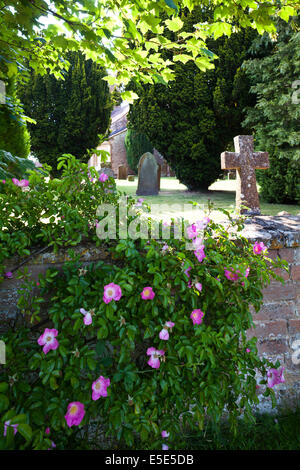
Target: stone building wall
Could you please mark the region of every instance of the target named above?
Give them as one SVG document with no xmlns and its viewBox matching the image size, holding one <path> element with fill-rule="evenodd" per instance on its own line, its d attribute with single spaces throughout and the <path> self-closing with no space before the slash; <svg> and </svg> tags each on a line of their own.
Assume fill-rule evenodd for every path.
<svg viewBox="0 0 300 470">
<path fill-rule="evenodd" d="M 295 351 L 295 341 L 300 340 L 300 217 L 260 217 L 253 218 L 251 223 L 246 225 L 243 233 L 251 242 L 262 241 L 268 246 L 270 258 L 280 257 L 288 262 L 289 268 L 288 272 L 283 271 L 278 273 L 286 280 L 283 286 L 280 282 L 274 281 L 263 290 L 264 301 L 261 310 L 257 313 L 253 312 L 253 318 L 256 328 L 246 332 L 249 338 L 253 336 L 257 337 L 259 354 L 268 358 L 275 362 L 277 358 L 285 368 L 285 383 L 275 386 L 275 391 L 280 403 L 287 403 L 292 406 L 300 403 L 300 364 L 293 363 L 292 356 Z M 17 316 L 17 309 L 18 289 L 22 282 L 13 278 L 4 280 L 0 285 L 0 334 L 8 328 L 13 327 Z M 66 250 L 60 250 L 58 255 L 46 252 L 38 255 L 29 262 L 27 266 L 33 278 L 37 280 L 40 273 L 44 273 L 49 267 L 60 267 L 68 258 Z M 110 262 L 109 254 L 103 249 L 92 246 L 76 247 L 75 252 L 81 254 L 81 260 L 86 263 L 101 259 Z M 259 409 L 266 411 L 271 411 L 271 399 L 260 396 L 261 403 Z M 10 271 L 18 264 L 18 260 L 14 260 L 14 264 L 8 263 L 5 271 Z M 300 349 L 300 342 L 296 349 Z"/>
</svg>

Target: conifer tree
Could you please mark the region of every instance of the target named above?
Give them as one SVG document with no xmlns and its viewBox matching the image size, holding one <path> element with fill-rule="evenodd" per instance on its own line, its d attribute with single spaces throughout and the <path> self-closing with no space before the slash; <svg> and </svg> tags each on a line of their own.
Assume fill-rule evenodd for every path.
<svg viewBox="0 0 300 470">
<path fill-rule="evenodd" d="M 101 67 L 90 60 L 86 60 L 81 52 L 72 52 L 67 55 L 70 67 L 64 71 L 64 80 L 57 79 L 49 73 L 42 76 L 31 71 L 31 82 L 22 88 L 21 96 L 26 113 L 38 123 L 29 125 L 32 142 L 32 152 L 39 160 L 52 166 L 53 173 L 56 174 L 57 158 L 65 153 L 70 153 L 85 162 L 89 159 L 87 150 L 97 147 L 99 140 L 98 134 L 105 134 L 109 127 L 110 121 L 110 116 L 113 105 L 107 82 L 102 79 L 107 74 Z"/>
</svg>

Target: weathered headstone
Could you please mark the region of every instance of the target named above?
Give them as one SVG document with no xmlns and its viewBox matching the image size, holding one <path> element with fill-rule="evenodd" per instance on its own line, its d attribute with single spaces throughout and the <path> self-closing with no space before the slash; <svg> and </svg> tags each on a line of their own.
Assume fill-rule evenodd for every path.
<svg viewBox="0 0 300 470">
<path fill-rule="evenodd" d="M 158 195 L 158 165 L 154 156 L 154 155 L 147 151 L 140 159 L 138 167 L 138 187 L 135 195 Z"/>
<path fill-rule="evenodd" d="M 135 176 L 133 175 L 128 175 L 127 180 L 130 182 L 134 182 L 135 180 Z"/>
<path fill-rule="evenodd" d="M 119 165 L 118 168 L 118 179 L 121 180 L 126 180 L 127 178 L 127 167 L 124 165 Z"/>
<path fill-rule="evenodd" d="M 158 192 L 160 189 L 161 175 L 162 165 L 158 163 L 157 176 Z"/>
<path fill-rule="evenodd" d="M 260 215 L 260 210 L 259 199 L 257 190 L 256 181 L 255 169 L 265 169 L 269 168 L 269 160 L 267 152 L 254 152 L 253 147 L 253 136 L 237 136 L 234 138 L 235 152 L 223 152 L 221 155 L 221 168 L 228 170 L 235 169 L 237 178 L 236 199 L 236 209 L 240 209 L 241 213 L 252 215 Z M 241 209 L 241 205 L 247 206 L 250 209 Z"/>
<path fill-rule="evenodd" d="M 114 173 L 112 169 L 108 167 L 102 167 L 98 172 L 99 176 L 103 173 L 109 176 L 110 177 L 115 178 L 115 177 Z"/>
</svg>

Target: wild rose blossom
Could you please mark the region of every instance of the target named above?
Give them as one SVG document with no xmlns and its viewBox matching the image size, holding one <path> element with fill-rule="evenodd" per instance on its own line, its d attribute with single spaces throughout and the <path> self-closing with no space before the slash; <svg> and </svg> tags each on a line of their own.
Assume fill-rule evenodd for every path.
<svg viewBox="0 0 300 470">
<path fill-rule="evenodd" d="M 267 374 L 268 380 L 267 378 L 268 386 L 269 388 L 273 388 L 275 385 L 286 382 L 285 381 L 283 374 L 284 368 L 283 366 L 278 369 L 273 369 L 273 368 L 268 371 Z"/>
<path fill-rule="evenodd" d="M 235 282 L 239 280 L 240 276 L 242 276 L 242 273 L 238 270 L 234 271 L 231 267 L 230 269 L 224 268 L 224 274 L 227 279 L 232 281 Z M 248 266 L 245 271 L 245 273 L 244 277 L 248 277 L 250 270 L 250 269 Z M 244 283 L 241 284 L 244 285 Z"/>
<path fill-rule="evenodd" d="M 162 340 L 168 340 L 169 338 L 169 334 L 168 329 L 172 330 L 172 329 L 175 325 L 176 324 L 170 321 L 169 321 L 167 322 L 166 322 L 162 330 L 161 330 L 159 334 L 159 338 Z"/>
<path fill-rule="evenodd" d="M 104 173 L 101 173 L 99 177 L 99 181 L 101 182 L 105 182 L 108 178 L 108 175 Z"/>
<path fill-rule="evenodd" d="M 200 282 L 196 282 L 195 284 L 195 288 L 200 292 L 202 291 L 202 284 Z"/>
<path fill-rule="evenodd" d="M 141 293 L 142 294 L 140 294 L 143 300 L 152 300 L 155 296 L 155 294 L 152 288 L 148 286 L 149 287 L 145 287 Z"/>
<path fill-rule="evenodd" d="M 92 324 L 92 316 L 91 312 L 84 310 L 86 309 L 81 308 L 80 311 L 80 313 L 84 315 L 84 319 L 83 320 L 85 325 L 89 325 Z"/>
<path fill-rule="evenodd" d="M 14 430 L 14 436 L 17 432 L 18 424 L 10 424 L 10 420 L 9 420 L 4 423 L 4 431 L 3 436 L 5 437 L 7 433 L 7 429 L 8 427 L 12 427 Z"/>
<path fill-rule="evenodd" d="M 203 245 L 195 251 L 194 252 L 195 255 L 199 262 L 202 262 L 203 260 L 206 256 L 204 252 L 204 245 Z"/>
<path fill-rule="evenodd" d="M 197 309 L 193 310 L 190 316 L 193 322 L 193 325 L 198 324 L 198 325 L 202 323 L 202 319 L 204 315 L 204 314 L 200 309 Z"/>
<path fill-rule="evenodd" d="M 143 202 L 144 202 L 144 199 L 143 198 L 139 198 L 137 201 L 136 205 L 135 203 L 136 207 L 141 207 Z"/>
<path fill-rule="evenodd" d="M 97 380 L 93 382 L 92 387 L 93 392 L 92 395 L 92 400 L 98 400 L 101 396 L 103 397 L 107 397 L 107 389 L 109 385 L 110 387 L 110 379 L 102 376 L 100 376 Z"/>
<path fill-rule="evenodd" d="M 160 366 L 160 357 L 164 356 L 165 353 L 164 350 L 157 350 L 153 347 L 151 347 L 147 349 L 147 355 L 151 357 L 147 363 L 147 364 L 153 368 L 158 369 Z"/>
<path fill-rule="evenodd" d="M 69 403 L 65 417 L 68 427 L 75 425 L 75 426 L 79 425 L 84 417 L 85 413 L 84 406 L 85 405 L 80 402 L 73 402 Z"/>
<path fill-rule="evenodd" d="M 29 186 L 29 181 L 24 179 L 20 180 L 19 180 L 15 178 L 12 179 L 13 184 L 15 184 L 17 186 L 21 187 L 25 187 Z"/>
<path fill-rule="evenodd" d="M 13 273 L 11 272 L 6 272 L 4 275 L 5 277 L 9 279 L 13 277 Z"/>
<path fill-rule="evenodd" d="M 164 444 L 162 444 L 162 450 L 169 450 L 169 449 L 168 445 Z"/>
<path fill-rule="evenodd" d="M 197 228 L 195 224 L 191 224 L 193 225 L 188 226 L 186 232 L 187 232 L 187 236 L 189 239 L 193 239 L 193 238 L 197 237 Z"/>
<path fill-rule="evenodd" d="M 103 301 L 107 304 L 113 300 L 117 301 L 120 300 L 120 299 L 122 295 L 122 291 L 120 286 L 116 284 L 112 283 L 108 284 L 109 285 L 104 286 L 104 290 Z"/>
<path fill-rule="evenodd" d="M 202 219 L 202 220 L 195 222 L 196 228 L 199 230 L 204 230 L 207 226 L 211 219 L 210 220 L 207 216 Z"/>
<path fill-rule="evenodd" d="M 168 438 L 169 437 L 169 433 L 167 431 L 163 430 L 161 433 L 161 436 L 164 438 Z"/>
<path fill-rule="evenodd" d="M 193 268 L 189 267 L 185 270 L 184 271 L 184 272 L 189 279 L 190 276 L 189 271 Z"/>
<path fill-rule="evenodd" d="M 253 250 L 254 254 L 262 254 L 260 253 L 265 252 L 267 251 L 267 247 L 265 246 L 263 242 L 255 242 L 255 244 L 253 246 Z"/>
<path fill-rule="evenodd" d="M 195 237 L 197 238 L 193 239 L 192 244 L 193 244 L 193 248 L 195 251 L 199 250 L 203 250 L 204 248 L 203 239 L 199 237 Z"/>
<path fill-rule="evenodd" d="M 44 354 L 46 354 L 51 350 L 55 350 L 58 348 L 59 344 L 55 337 L 58 335 L 58 331 L 55 329 L 50 329 L 46 328 L 43 333 L 39 338 L 37 341 L 40 346 L 44 346 L 43 349 Z"/>
</svg>

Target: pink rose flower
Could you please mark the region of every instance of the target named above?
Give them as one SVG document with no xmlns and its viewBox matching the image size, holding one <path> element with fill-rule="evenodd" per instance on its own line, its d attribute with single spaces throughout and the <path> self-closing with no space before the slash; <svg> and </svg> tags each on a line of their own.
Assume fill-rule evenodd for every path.
<svg viewBox="0 0 300 470">
<path fill-rule="evenodd" d="M 167 431 L 163 430 L 161 433 L 161 436 L 164 438 L 168 438 L 169 437 L 169 433 Z"/>
<path fill-rule="evenodd" d="M 99 181 L 101 182 L 105 182 L 108 178 L 108 175 L 104 173 L 101 173 L 99 177 Z"/>
<path fill-rule="evenodd" d="M 239 278 L 238 274 L 237 272 L 233 272 L 233 270 L 229 270 L 225 268 L 224 267 L 224 271 L 225 277 L 229 280 L 230 280 L 234 282 L 238 280 Z"/>
<path fill-rule="evenodd" d="M 187 233 L 187 237 L 190 239 L 192 239 L 196 237 L 197 235 L 197 228 L 195 224 L 191 224 L 193 225 L 188 226 L 186 231 Z"/>
<path fill-rule="evenodd" d="M 204 252 L 204 245 L 203 245 L 195 251 L 194 252 L 195 255 L 199 262 L 202 262 L 203 260 L 206 256 Z"/>
<path fill-rule="evenodd" d="M 162 340 L 168 340 L 169 338 L 169 333 L 167 329 L 165 328 L 164 328 L 160 331 L 159 336 L 159 338 Z"/>
<path fill-rule="evenodd" d="M 200 293 L 202 290 L 202 284 L 198 282 L 196 284 L 195 282 L 195 287 Z"/>
<path fill-rule="evenodd" d="M 143 300 L 152 300 L 155 296 L 155 294 L 152 288 L 150 287 L 145 287 L 141 293 L 142 294 L 140 294 Z"/>
<path fill-rule="evenodd" d="M 7 432 L 7 428 L 10 427 L 12 427 L 14 430 L 14 436 L 17 432 L 18 424 L 10 424 L 10 420 L 6 421 L 5 420 L 4 427 L 4 431 L 3 436 L 6 436 Z"/>
<path fill-rule="evenodd" d="M 25 187 L 29 186 L 29 181 L 24 179 L 20 180 L 19 180 L 15 178 L 12 179 L 13 184 L 15 184 L 17 186 L 21 187 Z"/>
<path fill-rule="evenodd" d="M 44 346 L 43 349 L 44 354 L 46 354 L 51 350 L 55 350 L 58 348 L 59 344 L 55 337 L 57 336 L 58 332 L 56 329 L 50 329 L 46 328 L 43 334 L 41 335 L 37 341 L 39 345 Z"/>
<path fill-rule="evenodd" d="M 153 347 L 151 347 L 147 349 L 147 355 L 151 357 L 147 363 L 147 364 L 153 368 L 158 369 L 160 366 L 160 357 L 164 355 L 165 354 L 164 350 L 157 350 Z"/>
<path fill-rule="evenodd" d="M 210 217 L 205 217 L 201 220 L 196 222 L 195 224 L 198 230 L 204 230 L 207 226 L 211 219 L 208 218 Z"/>
<path fill-rule="evenodd" d="M 108 284 L 109 285 L 104 286 L 104 290 L 103 301 L 107 304 L 113 300 L 117 301 L 120 300 L 120 299 L 122 295 L 122 291 L 120 286 L 116 284 L 112 283 Z"/>
<path fill-rule="evenodd" d="M 48 426 L 45 431 L 46 434 L 50 434 L 50 429 Z"/>
<path fill-rule="evenodd" d="M 11 272 L 6 272 L 4 275 L 5 277 L 9 279 L 13 277 L 13 273 Z"/>
<path fill-rule="evenodd" d="M 283 366 L 278 369 L 279 370 L 271 368 L 267 373 L 268 380 L 267 378 L 268 386 L 269 388 L 273 388 L 276 385 L 282 383 L 286 382 L 285 381 L 283 374 L 284 367 Z"/>
<path fill-rule="evenodd" d="M 85 405 L 80 402 L 73 402 L 69 403 L 65 417 L 68 427 L 70 427 L 74 425 L 76 426 L 80 424 L 85 414 L 84 406 Z"/>
<path fill-rule="evenodd" d="M 83 320 L 85 325 L 89 325 L 92 324 L 92 317 L 91 313 L 82 308 L 80 309 L 80 313 L 81 313 L 84 315 L 84 319 Z"/>
<path fill-rule="evenodd" d="M 184 271 L 184 272 L 189 279 L 190 276 L 189 271 L 193 268 L 189 267 L 185 270 Z"/>
<path fill-rule="evenodd" d="M 110 387 L 110 379 L 102 376 L 100 376 L 97 380 L 93 382 L 92 387 L 93 392 L 92 395 L 92 400 L 98 400 L 101 396 L 103 397 L 107 397 L 107 389 L 109 385 Z"/>
<path fill-rule="evenodd" d="M 204 314 L 200 309 L 197 309 L 193 310 L 190 316 L 190 317 L 192 320 L 194 325 L 197 324 L 199 324 L 198 325 L 202 323 L 202 319 L 204 315 Z"/>
<path fill-rule="evenodd" d="M 262 252 L 265 253 L 267 251 L 267 247 L 265 246 L 263 242 L 255 242 L 254 247 L 253 245 L 253 250 L 254 254 L 261 254 Z"/>
</svg>

